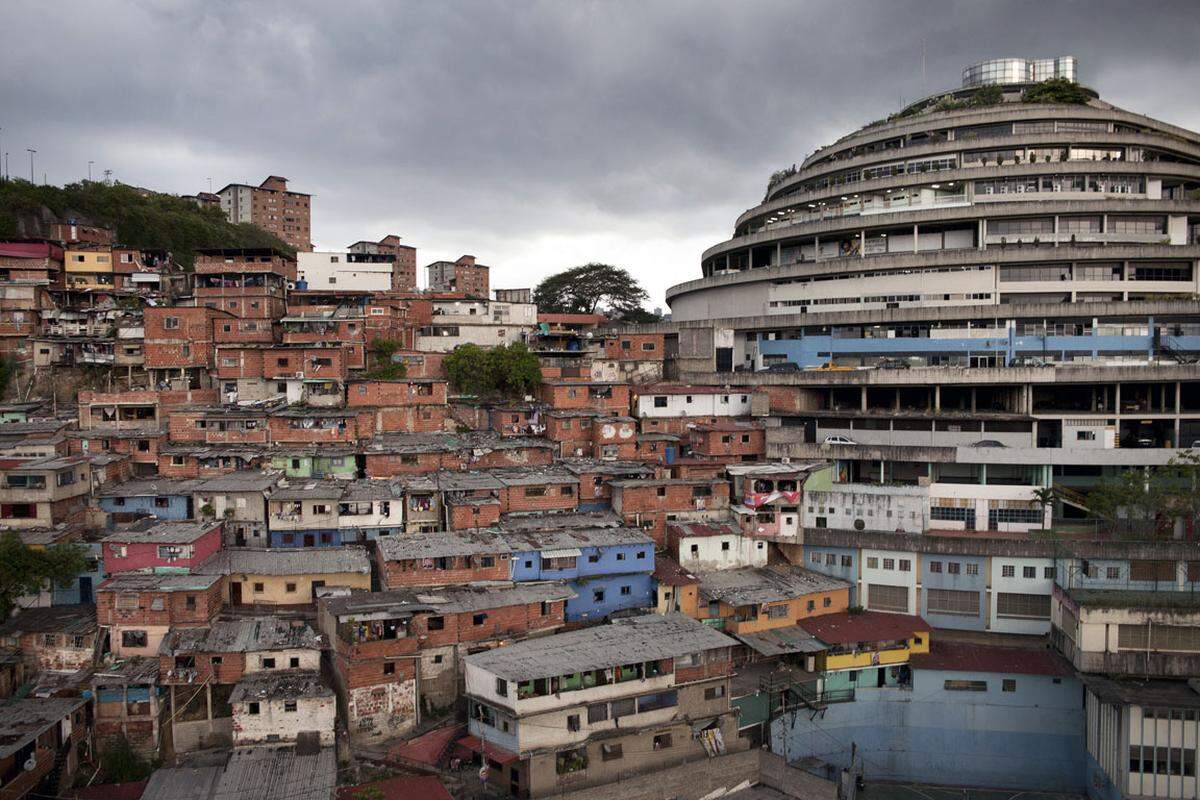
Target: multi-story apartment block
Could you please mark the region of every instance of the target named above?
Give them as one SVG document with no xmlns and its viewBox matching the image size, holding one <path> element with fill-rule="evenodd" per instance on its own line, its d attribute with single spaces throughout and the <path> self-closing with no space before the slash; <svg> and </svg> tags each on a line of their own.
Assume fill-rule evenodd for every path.
<svg viewBox="0 0 1200 800">
<path fill-rule="evenodd" d="M 164 521 L 148 516 L 102 538 L 105 573 L 109 575 L 130 571 L 151 572 L 162 569 L 184 572 L 192 571 L 221 550 L 224 523 L 220 521 Z"/>
<path fill-rule="evenodd" d="M 732 639 L 682 615 L 648 615 L 619 620 L 607 625 L 532 640 L 465 657 L 469 728 L 490 760 L 503 766 L 487 776 L 491 782 L 517 796 L 537 798 L 595 785 L 745 747 L 736 737 L 736 715 L 729 702 Z"/>
<path fill-rule="evenodd" d="M 206 626 L 212 623 L 223 608 L 224 576 L 168 573 L 123 572 L 105 580 L 97 589 L 95 614 L 100 626 L 106 630 L 112 652 L 118 658 L 138 657 L 157 657 L 160 644 L 170 631 L 185 628 Z"/>
<path fill-rule="evenodd" d="M 351 590 L 370 590 L 372 580 L 369 556 L 363 547 L 286 548 L 268 549 L 234 547 L 223 549 L 194 570 L 194 574 L 226 576 L 223 601 L 228 605 L 236 607 L 261 607 L 263 614 L 272 609 L 311 609 L 322 592 L 340 588 Z"/>
<path fill-rule="evenodd" d="M 426 266 L 427 280 L 427 289 L 432 292 L 459 292 L 471 298 L 478 298 L 485 301 L 490 297 L 489 280 L 489 267 L 477 264 L 474 256 L 464 255 L 455 261 L 437 261 Z"/>
<path fill-rule="evenodd" d="M 45 456 L 40 458 L 0 460 L 0 523 L 9 528 L 50 527 L 61 523 L 77 521 L 82 515 L 93 488 L 93 468 L 86 456 Z"/>
<path fill-rule="evenodd" d="M 311 195 L 287 190 L 287 178 L 276 176 L 269 176 L 257 187 L 244 184 L 229 184 L 216 193 L 220 197 L 220 207 L 230 222 L 252 224 L 274 235 L 298 251 L 311 251 Z"/>
</svg>

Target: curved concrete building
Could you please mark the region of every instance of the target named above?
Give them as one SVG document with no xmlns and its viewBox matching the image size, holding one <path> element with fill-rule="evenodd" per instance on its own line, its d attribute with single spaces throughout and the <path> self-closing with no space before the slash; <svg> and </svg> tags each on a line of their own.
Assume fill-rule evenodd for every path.
<svg viewBox="0 0 1200 800">
<path fill-rule="evenodd" d="M 825 364 L 866 367 L 899 355 L 913 360 L 912 366 L 1003 366 L 1026 357 L 1058 362 L 1125 357 L 1144 360 L 1160 351 L 1200 351 L 1200 325 L 1196 315 L 1152 317 L 1142 303 L 1195 297 L 1200 240 L 1200 134 L 1106 104 L 1079 86 L 1084 104 L 1022 102 L 1031 76 L 1074 77 L 1075 59 L 1001 60 L 967 67 L 962 89 L 928 98 L 887 119 L 872 123 L 815 152 L 797 168 L 772 175 L 764 200 L 736 218 L 732 237 L 709 248 L 702 256 L 702 278 L 672 287 L 666 295 L 675 322 L 719 318 L 776 318 L 780 326 L 759 325 L 733 363 L 758 368 L 781 360 L 807 367 Z M 856 325 L 864 312 L 893 312 L 871 316 L 872 326 Z"/>
</svg>

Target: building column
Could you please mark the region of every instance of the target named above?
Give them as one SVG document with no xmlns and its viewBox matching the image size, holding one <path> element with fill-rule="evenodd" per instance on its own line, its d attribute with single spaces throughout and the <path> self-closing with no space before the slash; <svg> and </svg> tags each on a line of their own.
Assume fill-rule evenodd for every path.
<svg viewBox="0 0 1200 800">
<path fill-rule="evenodd" d="M 866 234 L 865 229 L 861 229 L 859 233 L 860 239 L 860 259 L 865 259 L 865 254 Z"/>
<path fill-rule="evenodd" d="M 919 234 L 918 225 L 914 223 L 913 228 L 913 252 L 914 254 L 918 253 L 918 240 Z"/>
<path fill-rule="evenodd" d="M 819 261 L 821 257 L 820 254 L 821 253 L 820 246 L 820 236 L 814 236 L 814 261 Z"/>
<path fill-rule="evenodd" d="M 934 409 L 935 413 L 941 411 L 940 404 L 940 384 L 934 384 Z"/>
<path fill-rule="evenodd" d="M 861 387 L 861 404 L 860 409 L 865 412 L 867 410 L 868 406 L 867 388 L 865 385 Z"/>
<path fill-rule="evenodd" d="M 777 240 L 776 247 L 776 253 L 775 266 L 777 267 L 782 265 L 782 251 L 781 242 Z"/>
</svg>

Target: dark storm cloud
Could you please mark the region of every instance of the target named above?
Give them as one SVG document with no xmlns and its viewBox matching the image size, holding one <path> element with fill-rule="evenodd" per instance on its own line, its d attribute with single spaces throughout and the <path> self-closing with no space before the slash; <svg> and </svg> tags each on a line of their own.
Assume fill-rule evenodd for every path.
<svg viewBox="0 0 1200 800">
<path fill-rule="evenodd" d="M 313 235 L 320 248 L 395 231 L 420 248 L 421 262 L 471 252 L 493 267 L 496 286 L 531 285 L 548 272 L 590 259 L 627 265 L 646 283 L 657 305 L 666 286 L 697 276 L 699 251 L 729 235 L 734 216 L 760 198 L 769 173 L 908 100 L 957 84 L 962 65 L 987 57 L 1078 55 L 1083 79 L 1113 103 L 1196 129 L 1200 124 L 1194 90 L 1200 71 L 1195 43 L 1200 3 L 1030 2 L 504 2 L 233 2 L 229 0 L 84 2 L 50 12 L 44 0 L 18 0 L 0 6 L 0 141 L 14 174 L 28 175 L 27 146 L 38 149 L 36 172 L 58 183 L 109 168 L 122 181 L 182 193 L 282 173 L 314 197 Z"/>
</svg>

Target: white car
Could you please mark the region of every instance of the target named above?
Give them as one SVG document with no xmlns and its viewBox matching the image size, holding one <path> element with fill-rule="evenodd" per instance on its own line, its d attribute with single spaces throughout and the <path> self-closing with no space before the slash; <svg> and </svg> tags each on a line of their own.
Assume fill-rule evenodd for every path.
<svg viewBox="0 0 1200 800">
<path fill-rule="evenodd" d="M 837 435 L 833 435 L 831 436 L 827 436 L 824 440 L 824 444 L 829 445 L 857 445 L 858 443 L 848 437 Z"/>
</svg>

